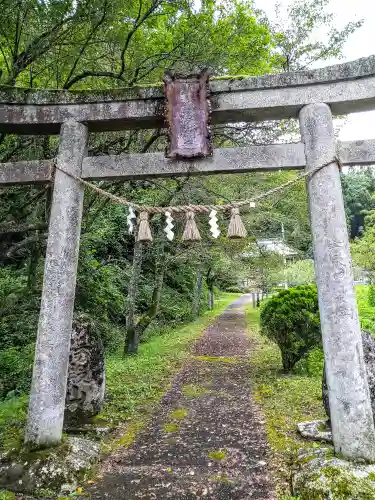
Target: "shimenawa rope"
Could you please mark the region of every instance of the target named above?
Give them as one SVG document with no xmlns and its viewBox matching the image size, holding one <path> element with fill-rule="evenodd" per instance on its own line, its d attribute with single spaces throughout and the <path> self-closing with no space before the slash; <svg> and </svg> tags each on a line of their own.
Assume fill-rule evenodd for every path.
<svg viewBox="0 0 375 500">
<path fill-rule="evenodd" d="M 245 200 L 235 201 L 229 204 L 215 205 L 198 205 L 192 204 L 161 207 L 154 206 L 140 205 L 108 192 L 89 182 L 71 173 L 64 170 L 57 166 L 57 159 L 53 159 L 53 168 L 59 170 L 80 183 L 101 195 L 119 204 L 131 207 L 139 213 L 156 214 L 165 214 L 165 212 L 176 213 L 208 213 L 213 210 L 220 211 L 225 211 L 245 206 L 268 197 L 285 189 L 304 179 L 311 177 L 324 168 L 336 162 L 341 171 L 342 164 L 337 154 L 334 158 L 322 165 L 320 165 L 312 170 L 299 174 L 294 178 L 274 188 L 270 189 L 251 198 Z"/>
</svg>

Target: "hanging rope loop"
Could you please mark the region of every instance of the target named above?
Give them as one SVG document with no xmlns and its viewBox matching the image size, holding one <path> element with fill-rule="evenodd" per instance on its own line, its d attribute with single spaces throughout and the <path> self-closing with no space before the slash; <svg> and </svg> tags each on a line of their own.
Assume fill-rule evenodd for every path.
<svg viewBox="0 0 375 500">
<path fill-rule="evenodd" d="M 264 199 L 285 189 L 304 179 L 310 178 L 324 168 L 335 162 L 341 172 L 342 163 L 337 154 L 333 159 L 326 163 L 317 167 L 310 171 L 306 171 L 298 175 L 294 178 L 274 188 L 272 188 L 249 199 L 236 201 L 228 204 L 218 205 L 196 205 L 192 204 L 162 207 L 142 205 L 139 205 L 106 191 L 95 185 L 69 172 L 67 172 L 57 166 L 56 157 L 52 164 L 53 170 L 51 173 L 51 181 L 53 178 L 53 173 L 55 169 L 59 170 L 100 195 L 106 197 L 116 203 L 131 207 L 136 211 L 140 213 L 153 214 L 163 214 L 167 211 L 171 213 L 190 213 L 196 214 L 205 213 L 209 213 L 214 210 L 223 212 L 244 206 L 254 204 L 254 202 Z"/>
</svg>

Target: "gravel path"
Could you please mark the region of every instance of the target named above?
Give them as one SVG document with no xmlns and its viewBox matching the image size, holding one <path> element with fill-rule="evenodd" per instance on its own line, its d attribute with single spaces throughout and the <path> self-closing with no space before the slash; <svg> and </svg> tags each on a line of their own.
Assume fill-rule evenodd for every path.
<svg viewBox="0 0 375 500">
<path fill-rule="evenodd" d="M 106 499 L 117 500 L 156 499 L 193 500 L 199 498 L 214 500 L 276 499 L 270 475 L 269 451 L 264 432 L 261 413 L 252 399 L 248 358 L 251 345 L 245 333 L 245 321 L 243 307 L 251 299 L 245 295 L 230 306 L 193 346 L 192 355 L 180 373 L 176 376 L 171 389 L 164 397 L 147 428 L 138 435 L 137 439 L 130 448 L 121 450 L 102 463 L 99 482 L 89 488 L 93 500 Z"/>
</svg>

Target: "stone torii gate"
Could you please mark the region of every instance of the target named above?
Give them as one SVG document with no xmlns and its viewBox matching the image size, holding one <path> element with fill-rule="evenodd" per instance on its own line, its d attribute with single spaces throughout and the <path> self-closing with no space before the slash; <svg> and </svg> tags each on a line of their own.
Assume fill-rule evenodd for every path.
<svg viewBox="0 0 375 500">
<path fill-rule="evenodd" d="M 26 442 L 43 446 L 58 443 L 62 436 L 65 396 L 83 201 L 83 185 L 63 171 L 86 180 L 123 180 L 200 174 L 234 173 L 306 168 L 308 172 L 324 164 L 330 163 L 307 180 L 321 321 L 335 450 L 350 458 L 375 459 L 375 431 L 363 355 L 360 328 L 354 291 L 348 239 L 339 170 L 335 160 L 338 154 L 343 165 L 375 165 L 375 140 L 336 143 L 333 130 L 332 115 L 375 109 L 375 56 L 349 63 L 316 70 L 231 80 L 211 81 L 210 88 L 213 124 L 299 118 L 302 142 L 295 144 L 283 144 L 214 150 L 212 157 L 191 161 L 179 161 L 166 158 L 163 153 L 154 153 L 93 157 L 86 156 L 88 132 L 162 127 L 164 122 L 164 95 L 161 87 L 75 93 L 61 91 L 10 89 L 0 90 L 0 132 L 23 134 L 60 134 L 60 144 L 54 181 L 51 160 L 29 161 L 0 164 L 0 185 L 38 184 L 55 183 L 50 219 L 40 316 L 26 436 Z"/>
</svg>

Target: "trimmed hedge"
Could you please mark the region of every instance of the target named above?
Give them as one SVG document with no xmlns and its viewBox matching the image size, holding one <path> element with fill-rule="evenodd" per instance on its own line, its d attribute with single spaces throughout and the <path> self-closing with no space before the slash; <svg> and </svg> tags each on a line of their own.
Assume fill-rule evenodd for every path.
<svg viewBox="0 0 375 500">
<path fill-rule="evenodd" d="M 296 363 L 308 352 L 321 344 L 320 322 L 318 306 L 317 290 L 314 285 L 302 285 L 281 292 L 264 303 L 263 303 L 260 316 L 262 333 L 279 346 L 281 352 L 284 371 L 287 372 L 291 371 Z"/>
</svg>

